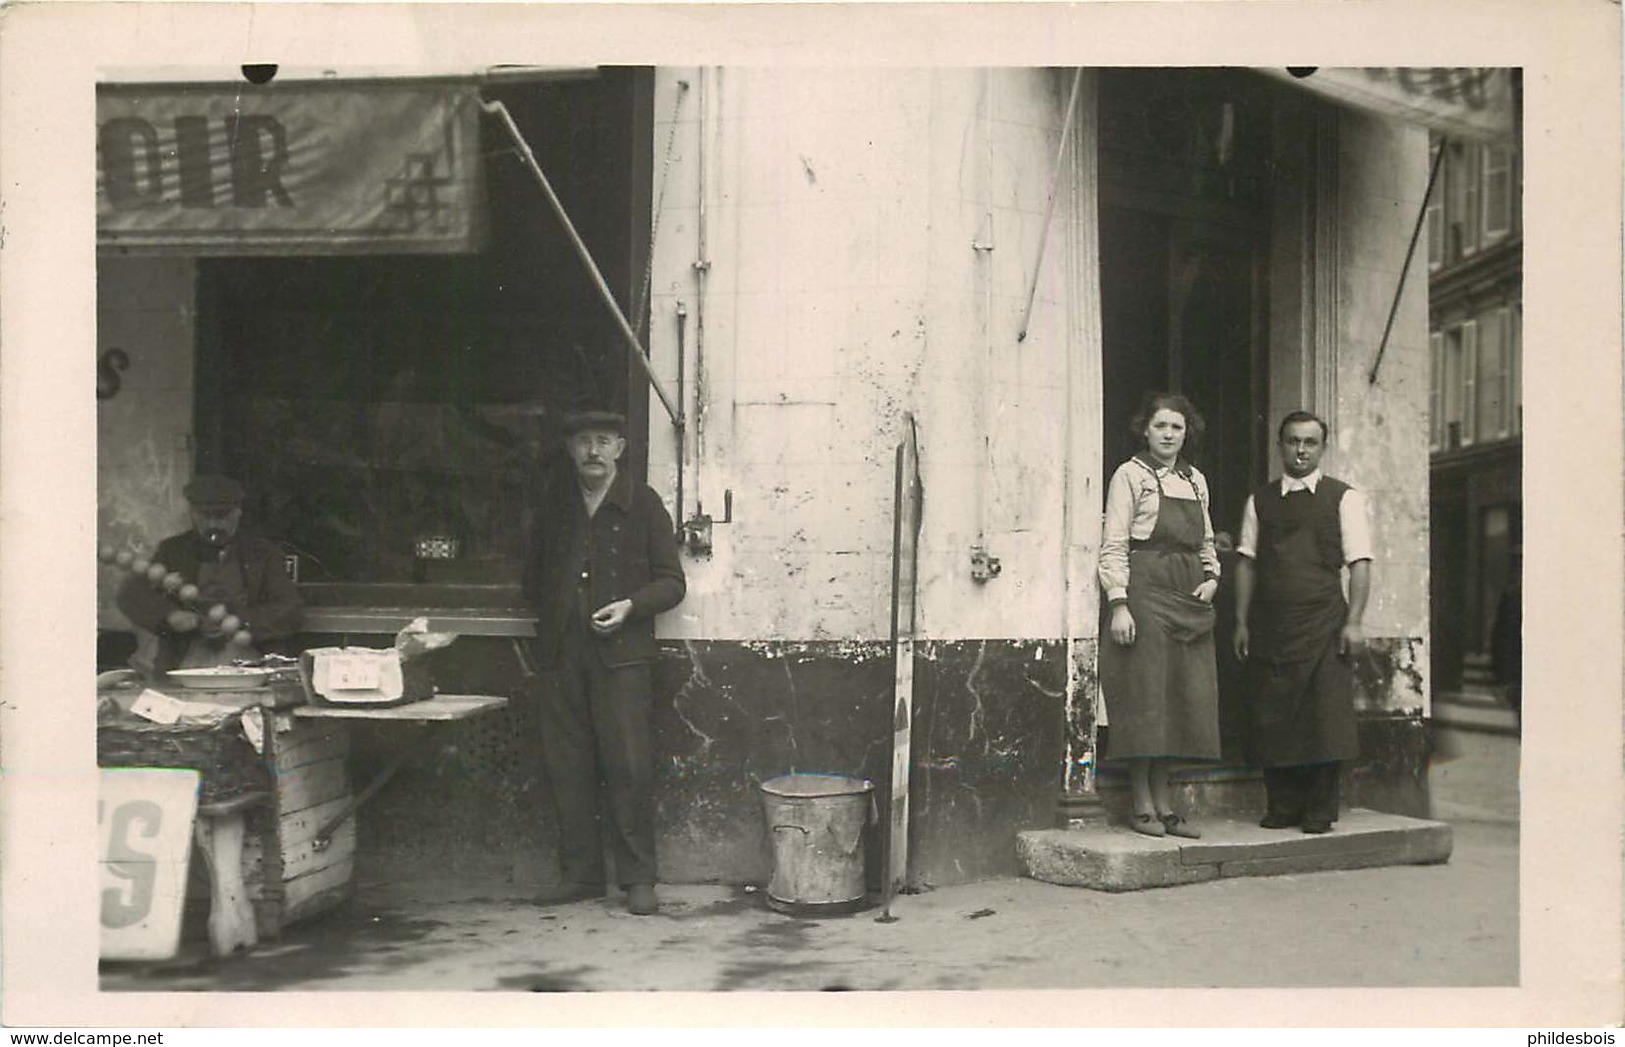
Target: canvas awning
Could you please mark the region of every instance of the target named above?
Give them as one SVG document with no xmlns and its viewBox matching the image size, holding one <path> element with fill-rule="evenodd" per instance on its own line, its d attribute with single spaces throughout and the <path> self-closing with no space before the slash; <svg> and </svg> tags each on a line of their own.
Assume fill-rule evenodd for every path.
<svg viewBox="0 0 1625 1047">
<path fill-rule="evenodd" d="M 467 252 L 477 247 L 483 214 L 477 83 L 467 80 L 287 81 L 270 83 L 103 83 L 97 92 L 97 224 L 99 245 L 149 252 L 219 255 Z"/>
<path fill-rule="evenodd" d="M 1513 70 L 1505 68 L 1438 67 L 1371 67 L 1367 68 L 1322 68 L 1292 71 L 1282 68 L 1263 68 L 1258 71 L 1338 103 L 1422 125 L 1453 138 L 1511 142 L 1516 137 L 1518 117 Z"/>
</svg>

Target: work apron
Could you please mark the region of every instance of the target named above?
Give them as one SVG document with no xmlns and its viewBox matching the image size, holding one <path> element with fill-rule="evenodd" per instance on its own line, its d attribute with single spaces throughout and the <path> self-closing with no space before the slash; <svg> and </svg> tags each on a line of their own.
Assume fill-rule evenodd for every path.
<svg viewBox="0 0 1625 1047">
<path fill-rule="evenodd" d="M 1288 493 L 1286 507 L 1259 537 L 1255 597 L 1250 610 L 1247 676 L 1250 710 L 1249 755 L 1258 767 L 1279 767 L 1355 758 L 1359 752 L 1353 702 L 1352 664 L 1337 651 L 1348 610 L 1341 583 L 1341 568 L 1326 564 L 1316 549 L 1312 495 L 1305 490 Z"/>
<path fill-rule="evenodd" d="M 1213 606 L 1192 595 L 1205 579 L 1200 553 L 1206 532 L 1202 506 L 1197 500 L 1169 498 L 1164 494 L 1158 478 L 1159 510 L 1150 538 L 1130 542 L 1127 605 L 1135 621 L 1136 635 L 1132 645 L 1119 645 L 1111 638 L 1109 628 L 1101 630 L 1101 684 L 1109 709 L 1107 758 L 1169 757 L 1212 760 L 1220 756 L 1217 713 L 1217 680 L 1213 632 L 1216 615 Z"/>
</svg>

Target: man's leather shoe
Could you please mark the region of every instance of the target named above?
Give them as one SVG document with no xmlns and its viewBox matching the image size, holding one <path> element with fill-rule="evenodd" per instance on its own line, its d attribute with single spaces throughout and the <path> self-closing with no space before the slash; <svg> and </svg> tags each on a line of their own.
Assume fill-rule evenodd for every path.
<svg viewBox="0 0 1625 1047">
<path fill-rule="evenodd" d="M 659 903 L 653 884 L 634 884 L 627 887 L 627 910 L 634 915 L 652 915 L 658 913 Z"/>
<path fill-rule="evenodd" d="M 1322 834 L 1330 832 L 1332 828 L 1332 823 L 1321 821 L 1306 821 L 1301 825 L 1302 832 L 1309 834 Z"/>
<path fill-rule="evenodd" d="M 1271 812 L 1265 815 L 1259 823 L 1260 827 L 1268 829 L 1281 829 L 1299 826 L 1302 820 L 1301 816 L 1285 815 Z"/>
</svg>

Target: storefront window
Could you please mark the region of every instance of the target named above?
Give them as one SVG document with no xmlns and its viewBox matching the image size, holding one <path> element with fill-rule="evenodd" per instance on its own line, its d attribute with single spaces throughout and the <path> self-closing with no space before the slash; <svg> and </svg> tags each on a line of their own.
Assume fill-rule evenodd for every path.
<svg viewBox="0 0 1625 1047">
<path fill-rule="evenodd" d="M 626 344 L 536 183 L 499 126 L 482 124 L 489 231 L 478 253 L 200 259 L 199 263 L 196 427 L 200 467 L 225 469 L 245 481 L 256 524 L 298 557 L 300 583 L 388 583 L 439 586 L 518 586 L 525 518 L 543 476 L 563 464 L 557 421 L 567 411 L 591 407 L 625 408 L 631 398 Z M 630 313 L 648 239 L 648 168 L 633 159 L 649 149 L 649 128 L 634 116 L 633 94 L 649 86 L 629 71 L 566 84 L 534 84 L 487 91 L 507 104 L 623 307 Z"/>
</svg>

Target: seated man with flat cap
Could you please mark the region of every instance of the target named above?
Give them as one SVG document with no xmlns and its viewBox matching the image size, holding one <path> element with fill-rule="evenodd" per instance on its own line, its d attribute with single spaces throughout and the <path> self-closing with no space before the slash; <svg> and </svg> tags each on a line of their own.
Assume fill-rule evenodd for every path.
<svg viewBox="0 0 1625 1047">
<path fill-rule="evenodd" d="M 229 477 L 204 474 L 196 477 L 184 488 L 193 528 L 162 540 L 151 560 L 180 575 L 186 585 L 196 586 L 197 594 L 188 600 L 135 574 L 128 578 L 118 591 L 118 607 L 133 624 L 157 642 L 143 642 L 134 661 L 150 660 L 151 672 L 215 666 L 257 657 L 272 643 L 296 633 L 301 623 L 301 601 L 296 587 L 286 573 L 282 549 L 274 542 L 241 529 L 244 488 Z"/>
</svg>

